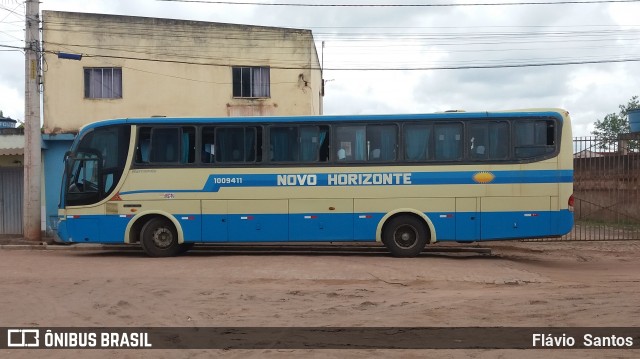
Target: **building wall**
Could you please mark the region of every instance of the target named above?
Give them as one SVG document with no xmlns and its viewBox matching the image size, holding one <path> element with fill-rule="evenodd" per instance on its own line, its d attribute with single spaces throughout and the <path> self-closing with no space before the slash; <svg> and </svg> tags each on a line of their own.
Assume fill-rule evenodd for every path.
<svg viewBox="0 0 640 359">
<path fill-rule="evenodd" d="M 322 106 L 320 66 L 311 31 L 303 30 L 124 16 L 43 11 L 43 37 L 46 65 L 44 73 L 44 124 L 46 133 L 73 132 L 83 125 L 97 120 L 127 117 L 172 116 L 287 115 L 321 115 Z M 232 66 L 270 66 L 270 98 L 256 99 L 233 98 L 232 85 Z M 84 71 L 85 67 L 122 67 L 122 99 L 85 99 L 84 94 Z M 57 58 L 57 52 L 84 54 L 80 61 Z"/>
<path fill-rule="evenodd" d="M 43 137 L 44 148 L 43 149 L 43 176 L 44 184 L 42 188 L 43 196 L 43 200 L 42 205 L 44 209 L 42 218 L 43 228 L 48 236 L 53 236 L 53 231 L 57 229 L 58 206 L 60 198 L 60 193 L 64 169 L 64 156 L 66 152 L 70 150 L 71 145 L 75 136 L 70 134 L 54 135 L 45 135 Z"/>
</svg>

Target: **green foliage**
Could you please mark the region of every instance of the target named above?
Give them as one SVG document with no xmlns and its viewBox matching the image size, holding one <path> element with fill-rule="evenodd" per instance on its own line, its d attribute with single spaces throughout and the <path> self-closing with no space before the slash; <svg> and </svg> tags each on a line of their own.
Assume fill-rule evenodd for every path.
<svg viewBox="0 0 640 359">
<path fill-rule="evenodd" d="M 640 108 L 640 98 L 636 95 L 631 98 L 626 105 L 619 105 L 619 112 L 606 115 L 604 119 L 595 122 L 595 128 L 592 133 L 598 140 L 600 149 L 608 148 L 617 144 L 619 135 L 630 132 L 628 113 L 631 110 Z M 630 141 L 629 145 L 630 149 L 636 149 L 639 147 L 637 141 Z"/>
</svg>

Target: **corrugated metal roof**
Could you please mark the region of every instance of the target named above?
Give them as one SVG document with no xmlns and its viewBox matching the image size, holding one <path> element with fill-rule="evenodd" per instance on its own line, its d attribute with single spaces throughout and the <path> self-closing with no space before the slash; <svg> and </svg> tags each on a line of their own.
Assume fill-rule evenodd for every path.
<svg viewBox="0 0 640 359">
<path fill-rule="evenodd" d="M 22 148 L 0 148 L 0 155 L 23 155 L 24 153 L 24 149 Z"/>
<path fill-rule="evenodd" d="M 10 135 L 0 135 L 0 155 L 24 155 L 24 148 L 25 138 L 23 134 L 17 135 L 12 134 Z"/>
</svg>

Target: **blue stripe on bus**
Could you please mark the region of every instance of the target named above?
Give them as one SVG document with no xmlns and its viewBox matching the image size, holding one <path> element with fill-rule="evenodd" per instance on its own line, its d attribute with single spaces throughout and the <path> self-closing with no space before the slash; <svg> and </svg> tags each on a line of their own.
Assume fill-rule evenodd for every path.
<svg viewBox="0 0 640 359">
<path fill-rule="evenodd" d="M 385 213 L 338 213 L 326 214 L 294 213 L 292 214 L 242 214 L 208 215 L 190 214 L 174 215 L 181 225 L 186 242 L 206 243 L 229 242 L 300 242 L 321 241 L 328 242 L 351 241 L 366 242 L 375 241 L 377 226 Z M 558 211 L 524 211 L 502 212 L 455 212 L 449 213 L 433 212 L 425 213 L 434 225 L 438 241 L 473 241 L 539 237 L 544 236 L 558 236 L 568 233 L 573 225 L 573 214 L 567 210 Z M 63 241 L 94 243 L 124 243 L 124 230 L 132 217 L 115 215 L 83 215 L 71 217 L 59 223 L 58 233 Z M 469 218 L 476 218 L 472 223 Z"/>
<path fill-rule="evenodd" d="M 466 185 L 481 184 L 530 184 L 553 183 L 569 183 L 573 181 L 573 170 L 531 170 L 527 171 L 472 171 L 450 172 L 371 172 L 349 173 L 320 173 L 278 174 L 211 174 L 201 190 L 184 190 L 170 189 L 123 191 L 120 195 L 143 193 L 176 193 L 199 192 L 218 192 L 221 188 L 246 187 L 276 187 L 299 186 L 303 187 L 326 186 L 336 186 L 401 185 L 451 185 L 462 184 Z M 488 174 L 490 178 L 482 181 L 478 181 L 478 174 Z"/>
</svg>

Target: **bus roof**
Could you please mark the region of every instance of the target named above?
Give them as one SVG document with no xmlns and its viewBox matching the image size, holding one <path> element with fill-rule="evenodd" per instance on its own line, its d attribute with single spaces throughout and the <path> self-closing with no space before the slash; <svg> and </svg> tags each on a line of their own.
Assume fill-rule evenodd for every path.
<svg viewBox="0 0 640 359">
<path fill-rule="evenodd" d="M 541 117 L 555 117 L 561 120 L 569 113 L 562 109 L 526 109 L 524 110 L 516 110 L 489 112 L 444 112 L 420 114 L 395 114 L 373 115 L 324 115 L 302 116 L 272 116 L 238 117 L 164 117 L 130 118 L 113 119 L 94 122 L 83 127 L 80 132 L 84 132 L 92 128 L 123 124 L 137 125 L 142 124 L 207 124 L 218 123 L 231 124 L 236 123 L 240 124 L 257 123 L 276 123 L 303 122 L 316 123 L 343 121 L 355 122 L 396 121 L 408 121 L 454 119 L 483 118 Z"/>
</svg>

